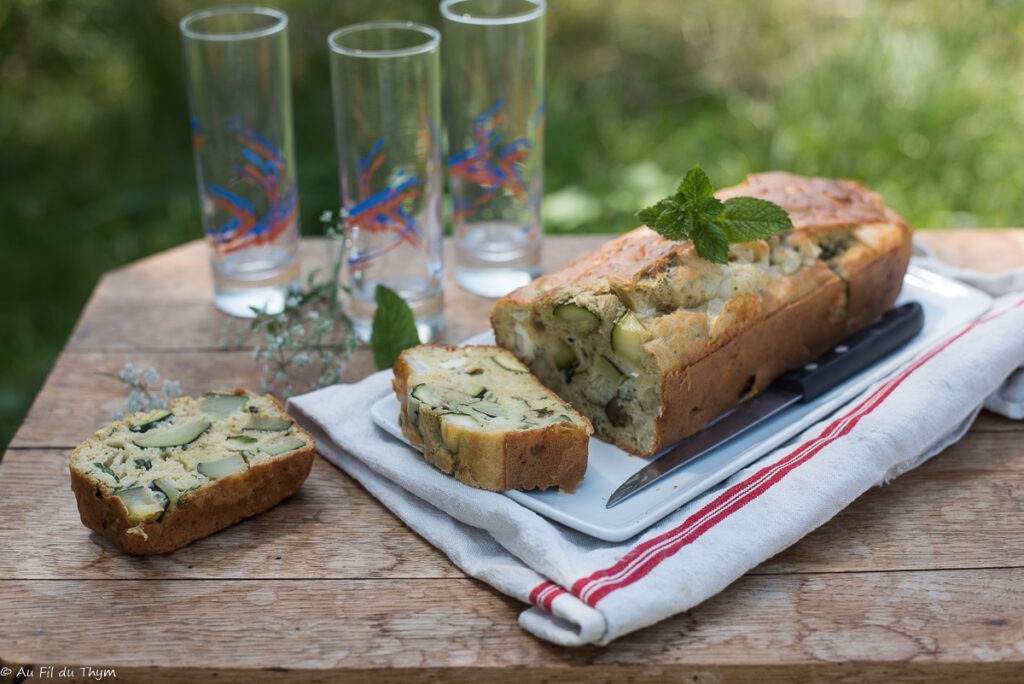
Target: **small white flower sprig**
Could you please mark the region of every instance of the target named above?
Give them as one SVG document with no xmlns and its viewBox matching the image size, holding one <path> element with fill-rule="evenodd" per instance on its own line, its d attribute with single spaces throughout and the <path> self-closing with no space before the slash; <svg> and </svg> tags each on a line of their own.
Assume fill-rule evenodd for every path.
<svg viewBox="0 0 1024 684">
<path fill-rule="evenodd" d="M 142 411 L 150 411 L 167 408 L 171 399 L 182 394 L 182 389 L 178 382 L 161 377 L 158 371 L 152 367 L 146 369 L 138 368 L 130 361 L 116 374 L 104 373 L 100 374 L 120 381 L 129 391 L 122 410 L 113 412 L 113 418 L 120 419 L 131 413 Z"/>
<path fill-rule="evenodd" d="M 284 397 L 292 396 L 297 391 L 292 371 L 312 368 L 317 377 L 313 384 L 318 388 L 339 382 L 342 374 L 357 344 L 349 319 L 337 309 L 335 287 L 332 282 L 314 283 L 312 275 L 305 291 L 289 297 L 283 310 L 277 314 L 258 313 L 250 325 L 250 331 L 262 336 L 262 342 L 253 348 L 253 359 L 262 368 L 261 388 Z"/>
<path fill-rule="evenodd" d="M 342 309 L 338 294 L 343 285 L 339 282 L 340 260 L 335 258 L 326 279 L 319 279 L 319 269 L 310 273 L 303 291 L 290 294 L 281 313 L 269 314 L 257 309 L 247 331 L 262 339 L 253 349 L 253 359 L 260 367 L 263 375 L 261 382 L 262 390 L 283 397 L 289 397 L 308 387 L 298 386 L 297 370 L 305 377 L 316 375 L 311 386 L 318 388 L 337 383 L 358 344 L 351 321 Z M 342 239 L 342 233 L 334 221 L 333 211 L 324 211 L 320 218 L 327 236 L 338 244 Z M 244 334 L 235 333 L 234 338 L 239 344 Z M 230 331 L 224 339 L 231 339 Z"/>
</svg>

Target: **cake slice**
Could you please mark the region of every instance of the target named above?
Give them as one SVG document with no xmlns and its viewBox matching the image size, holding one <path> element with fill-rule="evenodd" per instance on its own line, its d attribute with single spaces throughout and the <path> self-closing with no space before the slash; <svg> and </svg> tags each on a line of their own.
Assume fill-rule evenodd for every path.
<svg viewBox="0 0 1024 684">
<path fill-rule="evenodd" d="M 310 472 L 315 450 L 315 440 L 291 419 L 274 397 L 237 390 L 230 394 L 210 393 L 199 398 L 181 397 L 172 401 L 169 409 L 137 413 L 101 429 L 74 450 L 70 463 L 71 480 L 83 524 L 133 554 L 166 553 L 270 508 L 297 491 Z"/>
<path fill-rule="evenodd" d="M 576 489 L 586 472 L 589 436 L 592 432 L 590 421 L 541 384 L 513 354 L 497 346 L 455 346 L 421 345 L 403 352 L 394 366 L 394 387 L 401 406 L 400 423 L 404 434 L 413 445 L 422 449 L 427 462 L 467 484 L 490 491 L 544 489 L 557 486 L 570 493 Z"/>
</svg>

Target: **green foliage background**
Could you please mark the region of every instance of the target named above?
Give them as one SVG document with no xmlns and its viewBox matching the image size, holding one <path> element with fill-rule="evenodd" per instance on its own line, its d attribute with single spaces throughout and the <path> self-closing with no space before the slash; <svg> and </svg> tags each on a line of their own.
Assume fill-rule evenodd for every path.
<svg viewBox="0 0 1024 684">
<path fill-rule="evenodd" d="M 684 171 L 699 162 L 718 187 L 737 182 L 749 171 L 776 169 L 860 179 L 879 191 L 919 228 L 1024 225 L 1024 77 L 1024 4 L 1012 1 L 852 0 L 642 0 L 549 0 L 545 225 L 549 232 L 621 232 L 634 226 L 633 212 L 671 191 Z M 200 236 L 177 21 L 189 11 L 218 2 L 102 0 L 0 2 L 0 274 L 0 449 L 9 441 L 102 272 Z M 289 12 L 299 180 L 305 233 L 318 234 L 318 214 L 338 203 L 326 44 L 327 33 L 344 23 L 400 18 L 440 25 L 435 0 L 350 0 L 346 2 L 278 1 L 271 3 Z"/>
</svg>

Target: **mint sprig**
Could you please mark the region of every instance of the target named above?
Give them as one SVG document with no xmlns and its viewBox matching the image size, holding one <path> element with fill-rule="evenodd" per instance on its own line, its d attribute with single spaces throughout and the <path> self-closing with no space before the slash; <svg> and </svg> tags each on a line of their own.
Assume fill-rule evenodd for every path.
<svg viewBox="0 0 1024 684">
<path fill-rule="evenodd" d="M 420 344 L 413 313 L 403 298 L 391 289 L 381 285 L 376 286 L 374 296 L 377 307 L 373 318 L 370 344 L 372 349 L 375 364 L 378 370 L 392 367 L 403 350 Z"/>
<path fill-rule="evenodd" d="M 778 233 L 792 228 L 792 222 L 786 211 L 771 201 L 750 197 L 735 197 L 722 201 L 714 196 L 714 189 L 706 173 L 698 164 L 687 173 L 674 194 L 638 212 L 637 217 L 653 230 L 672 241 L 692 240 L 697 253 L 701 258 L 724 265 L 728 262 L 729 244 L 769 238 Z"/>
</svg>

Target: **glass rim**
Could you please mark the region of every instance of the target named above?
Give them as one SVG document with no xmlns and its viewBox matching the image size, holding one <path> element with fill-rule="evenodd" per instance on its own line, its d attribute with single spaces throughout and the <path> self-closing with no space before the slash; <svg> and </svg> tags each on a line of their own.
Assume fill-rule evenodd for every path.
<svg viewBox="0 0 1024 684">
<path fill-rule="evenodd" d="M 508 25 L 529 22 L 543 15 L 546 8 L 546 0 L 518 0 L 534 7 L 521 12 L 499 16 L 475 15 L 467 13 L 458 13 L 452 10 L 452 6 L 461 3 L 473 1 L 471 0 L 442 0 L 440 7 L 441 13 L 446 20 L 464 24 L 483 25 Z"/>
<path fill-rule="evenodd" d="M 208 8 L 192 12 L 181 19 L 179 26 L 183 35 L 193 40 L 223 41 L 241 40 L 266 37 L 279 32 L 288 26 L 288 15 L 283 11 L 273 8 L 249 5 Z M 208 31 L 196 30 L 192 25 L 197 22 L 211 17 L 233 15 L 261 15 L 274 19 L 274 22 L 263 28 L 225 32 L 226 31 Z"/>
<path fill-rule="evenodd" d="M 330 50 L 337 55 L 366 58 L 385 58 L 409 56 L 431 52 L 440 45 L 440 32 L 433 27 L 410 21 L 375 21 L 353 24 L 339 28 L 330 33 L 327 40 Z M 339 43 L 338 39 L 349 35 L 383 29 L 399 29 L 425 36 L 424 42 L 406 48 L 360 49 L 348 47 Z"/>
</svg>

